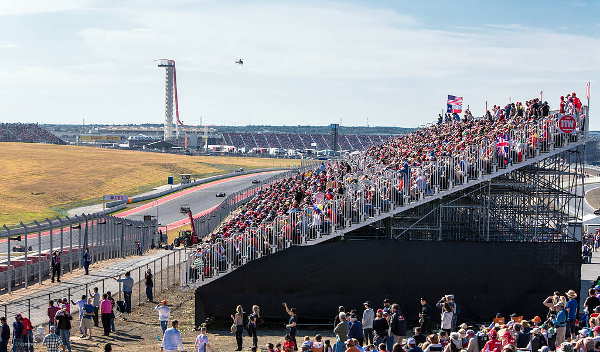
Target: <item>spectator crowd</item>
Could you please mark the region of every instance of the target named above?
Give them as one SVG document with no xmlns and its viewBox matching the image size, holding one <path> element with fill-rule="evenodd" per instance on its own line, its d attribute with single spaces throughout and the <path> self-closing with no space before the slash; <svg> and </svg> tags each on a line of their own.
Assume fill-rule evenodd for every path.
<svg viewBox="0 0 600 352">
<path fill-rule="evenodd" d="M 11 123 L 0 123 L 0 142 L 21 142 L 36 143 L 59 144 L 63 145 L 67 143 L 47 130 L 41 127 L 37 124 Z"/>
</svg>

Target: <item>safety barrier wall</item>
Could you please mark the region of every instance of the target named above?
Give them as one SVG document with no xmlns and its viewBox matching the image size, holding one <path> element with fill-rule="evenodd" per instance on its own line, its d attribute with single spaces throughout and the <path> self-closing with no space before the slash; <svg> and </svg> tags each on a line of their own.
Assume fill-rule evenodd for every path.
<svg viewBox="0 0 600 352">
<path fill-rule="evenodd" d="M 586 114 L 577 114 L 577 129 L 570 134 L 562 133 L 556 125 L 556 115 L 525 124 L 506 132 L 504 137 L 512 142 L 510 150 L 505 153 L 498 149 L 497 140 L 485 140 L 479 144 L 467 146 L 464 150 L 450 157 L 439 157 L 435 160 L 422 162 L 420 166 L 411 168 L 409 172 L 390 169 L 363 154 L 356 155 L 346 160 L 352 165 L 352 172 L 343 177 L 345 192 L 325 201 L 317 207 L 294 210 L 285 215 L 276 217 L 273 221 L 247 228 L 241 233 L 237 233 L 202 244 L 188 259 L 188 269 L 185 273 L 187 285 L 200 285 L 226 274 L 250 261 L 284 250 L 292 246 L 321 242 L 362 226 L 370 219 L 382 218 L 441 194 L 448 194 L 457 189 L 472 185 L 500 174 L 505 170 L 545 158 L 544 154 L 551 154 L 583 144 L 587 135 Z M 550 240 L 563 241 L 569 234 L 557 232 Z"/>
</svg>

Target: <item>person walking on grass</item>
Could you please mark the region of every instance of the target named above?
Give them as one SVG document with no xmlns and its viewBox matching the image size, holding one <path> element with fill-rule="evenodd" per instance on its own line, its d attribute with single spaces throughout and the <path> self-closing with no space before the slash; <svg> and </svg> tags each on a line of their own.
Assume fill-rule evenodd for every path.
<svg viewBox="0 0 600 352">
<path fill-rule="evenodd" d="M 70 352 L 71 352 L 70 335 L 70 331 L 72 327 L 71 321 L 73 320 L 72 316 L 67 309 L 67 307 L 63 305 L 61 309 L 56 314 L 55 321 L 56 319 L 57 334 L 61 337 L 63 345 Z"/>
<path fill-rule="evenodd" d="M 158 316 L 161 329 L 163 334 L 164 334 L 166 330 L 168 327 L 168 322 L 170 318 L 171 309 L 168 305 L 168 304 L 167 300 L 163 300 L 153 309 L 158 312 Z"/>
<path fill-rule="evenodd" d="M 173 319 L 172 324 L 172 328 L 167 329 L 164 334 L 161 346 L 161 352 L 168 352 L 183 351 L 183 344 L 181 334 L 178 328 L 178 321 Z"/>
<path fill-rule="evenodd" d="M 49 334 L 45 336 L 42 343 L 46 348 L 48 352 L 57 352 L 61 351 L 65 352 L 66 350 L 61 338 L 55 333 L 56 329 L 56 326 L 52 325 L 49 330 L 50 330 Z"/>
<path fill-rule="evenodd" d="M 72 304 L 76 305 L 78 309 L 79 320 L 79 324 L 80 334 L 84 336 L 84 332 L 82 328 L 82 324 L 84 312 L 83 308 L 86 303 L 87 305 L 87 297 L 86 295 L 82 295 L 80 300 L 76 302 L 72 301 Z"/>
<path fill-rule="evenodd" d="M 122 284 L 122 289 L 124 297 L 125 309 L 124 313 L 131 314 L 131 302 L 132 292 L 134 284 L 134 281 L 129 271 L 125 273 L 125 277 L 123 278 L 119 275 L 115 280 Z"/>
<path fill-rule="evenodd" d="M 110 336 L 111 328 L 111 318 L 113 309 L 112 303 L 108 298 L 108 294 L 103 294 L 102 299 L 100 303 L 100 310 L 101 318 L 103 329 L 103 336 Z"/>
</svg>

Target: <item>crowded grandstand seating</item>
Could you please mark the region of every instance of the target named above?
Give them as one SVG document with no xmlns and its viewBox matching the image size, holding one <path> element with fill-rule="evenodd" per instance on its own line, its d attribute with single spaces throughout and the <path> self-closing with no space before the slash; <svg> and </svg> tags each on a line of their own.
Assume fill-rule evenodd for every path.
<svg viewBox="0 0 600 352">
<path fill-rule="evenodd" d="M 352 224 L 357 224 L 381 211 L 386 212 L 393 206 L 400 206 L 477 179 L 482 176 L 562 146 L 575 137 L 562 134 L 557 130 L 556 121 L 560 115 L 551 113 L 548 105 L 534 99 L 525 103 L 527 109 L 518 103 L 504 109 L 505 113 L 488 114 L 479 118 L 449 119 L 411 133 L 387 139 L 383 144 L 370 145 L 378 140 L 345 135 L 340 138 L 341 149 L 351 145 L 368 150 L 352 154 L 342 160 L 328 161 L 299 172 L 294 176 L 283 178 L 266 185 L 244 205 L 232 213 L 213 233 L 206 237 L 198 252 L 205 276 L 213 276 L 213 269 L 221 270 L 226 256 L 235 266 L 293 244 L 317 238 L 320 234 Z M 310 135 L 287 135 L 299 139 L 303 146 L 318 142 Z M 585 116 L 578 107 L 574 111 L 579 119 L 578 125 L 581 130 Z M 241 134 L 230 137 L 241 139 Z"/>
<path fill-rule="evenodd" d="M 297 134 L 275 133 L 223 133 L 223 144 L 247 149 L 256 148 L 276 148 L 300 150 L 307 149 L 317 149 L 321 150 L 326 149 L 333 149 L 332 135 L 322 134 Z M 340 135 L 338 139 L 339 149 L 352 151 L 357 150 L 363 150 L 373 145 L 380 144 L 392 136 L 374 135 Z"/>
<path fill-rule="evenodd" d="M 45 129 L 36 124 L 8 123 L 0 123 L 0 142 L 21 142 L 36 143 L 59 144 L 63 145 L 67 143 L 57 137 Z"/>
</svg>

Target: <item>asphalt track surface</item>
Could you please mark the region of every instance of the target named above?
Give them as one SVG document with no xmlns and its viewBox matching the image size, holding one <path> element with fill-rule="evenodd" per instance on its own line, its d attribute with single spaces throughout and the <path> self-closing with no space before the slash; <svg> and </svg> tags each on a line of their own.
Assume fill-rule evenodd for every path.
<svg viewBox="0 0 600 352">
<path fill-rule="evenodd" d="M 180 213 L 180 207 L 184 205 L 190 207 L 195 217 L 217 206 L 224 199 L 215 196 L 220 192 L 228 194 L 241 190 L 252 185 L 252 180 L 264 180 L 282 171 L 273 171 L 261 173 L 237 176 L 192 187 L 182 191 L 165 196 L 140 206 L 119 212 L 114 216 L 135 220 L 142 220 L 145 215 L 158 216 L 158 223 L 169 228 L 177 227 L 189 223 L 187 216 Z M 33 252 L 38 253 L 40 246 L 42 251 L 50 248 L 50 234 L 45 232 L 40 236 L 33 234 L 29 234 L 27 246 L 31 246 Z M 72 238 L 73 247 L 77 246 L 79 242 L 79 228 L 71 231 L 67 228 L 63 232 L 63 247 L 68 248 Z M 60 248 L 60 230 L 54 230 L 52 242 L 54 248 Z M 0 241 L 0 254 L 6 254 L 8 250 L 8 241 L 4 239 Z M 25 245 L 23 238 L 20 242 L 11 241 L 10 245 L 13 247 L 18 244 Z M 22 253 L 11 253 L 13 258 L 18 257 Z M 94 236 L 90 232 L 87 236 Z"/>
</svg>

